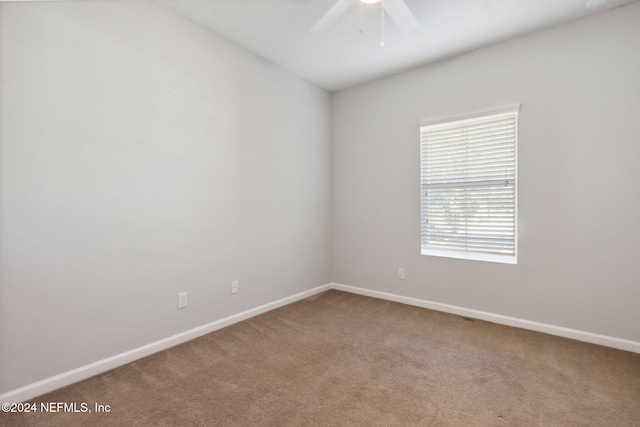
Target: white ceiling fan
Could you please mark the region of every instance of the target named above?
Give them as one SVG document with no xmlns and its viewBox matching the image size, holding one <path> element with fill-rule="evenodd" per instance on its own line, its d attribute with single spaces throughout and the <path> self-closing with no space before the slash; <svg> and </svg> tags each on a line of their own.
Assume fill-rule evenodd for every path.
<svg viewBox="0 0 640 427">
<path fill-rule="evenodd" d="M 332 25 L 355 3 L 373 4 L 382 3 L 383 8 L 403 33 L 407 33 L 415 29 L 418 25 L 416 18 L 403 0 L 338 0 L 327 13 L 312 27 L 311 32 L 317 33 L 325 31 Z"/>
</svg>

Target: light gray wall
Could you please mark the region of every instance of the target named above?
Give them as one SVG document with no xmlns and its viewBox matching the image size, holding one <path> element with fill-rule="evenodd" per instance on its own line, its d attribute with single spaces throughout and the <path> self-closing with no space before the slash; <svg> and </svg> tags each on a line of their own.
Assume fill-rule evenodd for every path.
<svg viewBox="0 0 640 427">
<path fill-rule="evenodd" d="M 333 282 L 345 284 L 640 342 L 640 190 L 640 2 L 629 6 L 487 48 L 472 53 L 334 94 L 332 99 L 333 129 Z M 504 107 L 521 102 L 519 142 L 519 264 L 510 265 L 421 256 L 419 205 L 419 121 L 447 118 Z M 406 281 L 396 279 L 398 266 L 406 268 Z"/>
<path fill-rule="evenodd" d="M 0 15 L 0 394 L 242 311 L 330 282 L 330 94 L 211 34 L 153 2 L 83 2 L 1 3 Z M 189 308 L 177 310 L 177 293 L 188 291 Z M 230 295 L 230 281 L 239 279 L 240 293 Z"/>
</svg>

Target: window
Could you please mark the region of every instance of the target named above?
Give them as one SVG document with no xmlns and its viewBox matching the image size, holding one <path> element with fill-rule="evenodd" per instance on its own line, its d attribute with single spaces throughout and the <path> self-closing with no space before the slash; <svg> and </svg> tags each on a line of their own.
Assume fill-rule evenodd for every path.
<svg viewBox="0 0 640 427">
<path fill-rule="evenodd" d="M 519 106 L 510 109 L 469 118 L 421 126 L 421 254 L 516 264 L 517 260 L 517 144 L 517 122 Z"/>
</svg>

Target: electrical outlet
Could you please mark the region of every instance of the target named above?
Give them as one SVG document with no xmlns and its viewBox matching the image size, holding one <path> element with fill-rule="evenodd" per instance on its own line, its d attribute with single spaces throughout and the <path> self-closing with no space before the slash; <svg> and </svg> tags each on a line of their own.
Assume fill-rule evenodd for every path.
<svg viewBox="0 0 640 427">
<path fill-rule="evenodd" d="M 183 292 L 185 293 L 179 293 L 178 296 L 178 308 L 182 308 L 187 307 L 187 292 Z"/>
<path fill-rule="evenodd" d="M 398 279 L 404 280 L 405 278 L 405 269 L 403 268 L 399 268 L 398 271 Z"/>
<path fill-rule="evenodd" d="M 238 292 L 238 281 L 236 280 L 234 281 L 232 281 L 231 289 L 231 293 L 234 294 Z"/>
</svg>

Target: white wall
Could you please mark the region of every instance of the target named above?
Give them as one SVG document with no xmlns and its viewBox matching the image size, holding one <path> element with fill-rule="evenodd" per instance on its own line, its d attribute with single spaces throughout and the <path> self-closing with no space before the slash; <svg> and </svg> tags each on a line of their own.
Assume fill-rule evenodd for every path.
<svg viewBox="0 0 640 427">
<path fill-rule="evenodd" d="M 330 282 L 330 94 L 219 38 L 152 2 L 83 2 L 1 3 L 0 15 L 0 394 L 135 348 L 239 312 Z M 177 292 L 188 291 L 189 307 L 177 310 Z M 240 293 L 230 295 L 230 282 L 239 279 Z"/>
<path fill-rule="evenodd" d="M 333 282 L 640 342 L 640 191 L 640 2 L 629 6 L 487 48 L 475 52 L 338 93 L 333 95 Z M 519 264 L 510 265 L 421 256 L 419 205 L 419 122 L 503 108 L 521 102 L 519 142 Z M 406 268 L 406 281 L 396 279 L 398 266 Z"/>
</svg>

